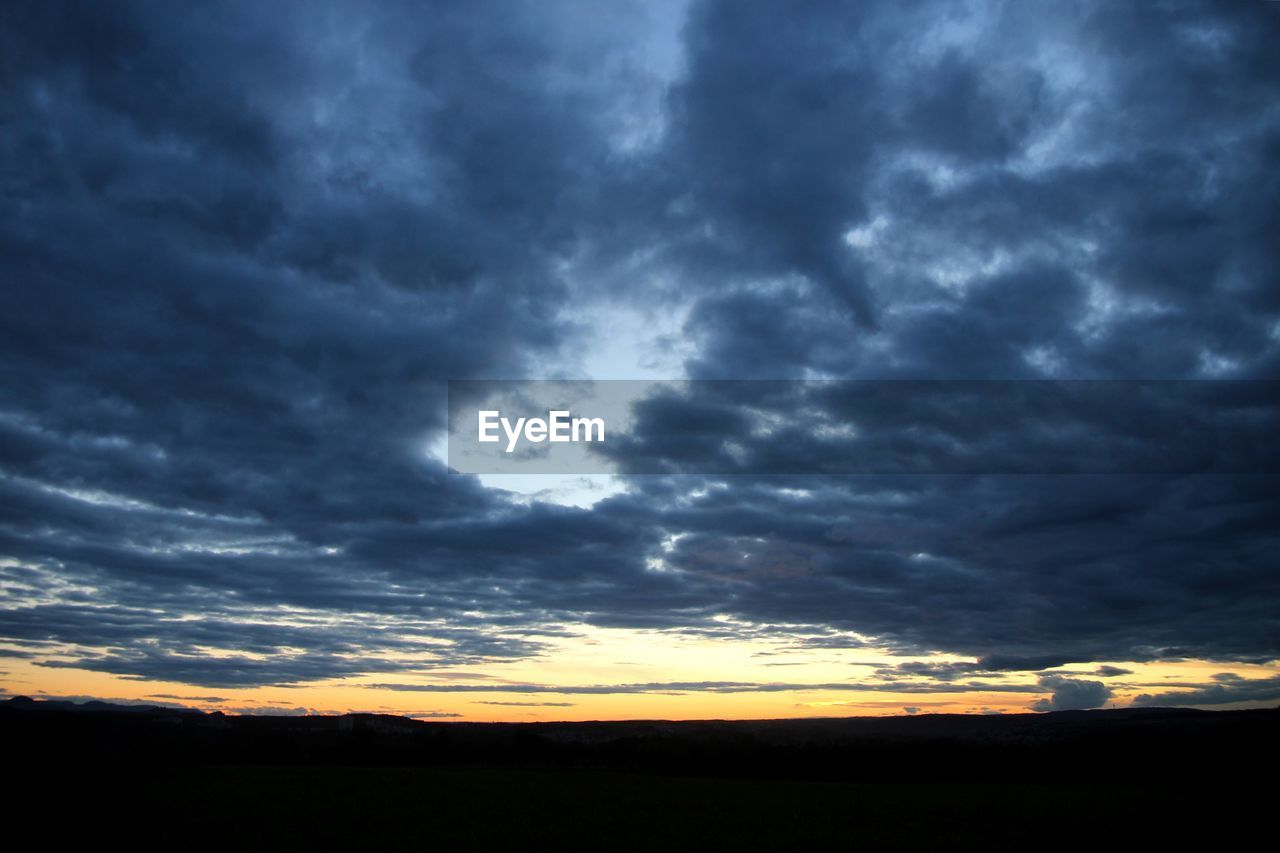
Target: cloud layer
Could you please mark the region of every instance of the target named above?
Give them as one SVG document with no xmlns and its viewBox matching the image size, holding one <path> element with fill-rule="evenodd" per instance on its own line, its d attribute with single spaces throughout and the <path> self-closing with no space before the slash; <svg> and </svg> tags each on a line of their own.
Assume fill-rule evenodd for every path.
<svg viewBox="0 0 1280 853">
<path fill-rule="evenodd" d="M 758 3 L 639 4 L 605 15 L 590 4 L 329 4 L 11 4 L 0 27 L 0 472 L 0 641 L 49 665 L 224 689 L 534 657 L 577 625 L 663 628 L 739 640 L 766 636 L 816 648 L 857 636 L 905 653 L 952 652 L 980 672 L 1039 671 L 1059 664 L 1188 658 L 1264 662 L 1280 656 L 1280 496 L 1274 476 L 1162 474 L 1118 476 L 642 476 L 589 510 L 521 500 L 449 471 L 428 450 L 443 432 L 445 380 L 585 373 L 592 340 L 625 310 L 678 316 L 685 375 L 696 378 L 1025 379 L 1276 379 L 1280 355 L 1280 147 L 1278 11 L 1269 4 L 799 3 L 784 16 Z M 1045 676 L 1046 708 L 1096 707 L 1111 695 L 1104 682 Z M 650 354 L 672 348 L 672 331 L 630 330 Z M 823 453 L 819 437 L 795 436 L 792 452 Z"/>
</svg>

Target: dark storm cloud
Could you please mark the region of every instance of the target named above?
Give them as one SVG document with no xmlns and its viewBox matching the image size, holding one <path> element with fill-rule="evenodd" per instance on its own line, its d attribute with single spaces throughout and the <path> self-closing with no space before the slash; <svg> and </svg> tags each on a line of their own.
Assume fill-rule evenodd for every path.
<svg viewBox="0 0 1280 853">
<path fill-rule="evenodd" d="M 1226 11 L 1211 3 L 1111 4 L 989 3 L 965 11 L 941 4 L 805 3 L 783 20 L 769 9 L 725 2 L 701 4 L 690 14 L 688 78 L 678 86 L 673 139 L 682 161 L 692 162 L 689 192 L 712 251 L 747 262 L 721 277 L 725 288 L 697 303 L 688 329 L 703 345 L 693 367 L 703 376 L 795 376 L 811 370 L 864 375 L 1024 377 L 1049 367 L 1071 376 L 1182 377 L 1219 357 L 1241 374 L 1274 374 L 1277 255 L 1264 235 L 1275 230 L 1280 189 L 1274 170 L 1280 138 L 1270 107 L 1280 68 L 1269 46 L 1280 27 L 1275 11 L 1262 4 L 1239 4 Z M 850 324 L 840 307 L 851 300 L 863 324 Z"/>
<path fill-rule="evenodd" d="M 20 564 L 5 569 L 36 606 L 16 606 L 5 614 L 3 633 L 20 641 L 120 646 L 123 653 L 84 659 L 96 669 L 217 683 L 188 657 L 127 647 L 158 640 L 179 649 L 192 642 L 270 654 L 284 643 L 318 652 L 273 664 L 225 663 L 229 682 L 345 672 L 357 663 L 331 653 L 383 648 L 378 638 L 346 639 L 329 627 L 228 630 L 233 621 L 138 619 L 137 607 L 159 607 L 172 615 L 280 605 L 436 616 L 477 609 L 476 561 L 516 578 L 531 571 L 515 538 L 542 532 L 541 522 L 421 457 L 425 442 L 440 423 L 443 378 L 522 369 L 529 356 L 558 342 L 557 309 L 566 296 L 554 268 L 582 228 L 574 187 L 596 192 L 608 148 L 604 115 L 630 85 L 624 64 L 583 84 L 567 84 L 617 38 L 606 30 L 575 41 L 572 27 L 527 10 L 489 20 L 443 9 L 231 5 L 200 11 L 153 3 L 71 7 L 21 3 L 6 10 L 5 65 L 4 368 L 0 447 L 5 473 L 3 551 Z M 565 581 L 594 572 L 621 529 L 578 517 L 552 520 L 543 537 L 583 546 L 582 558 L 559 554 Z M 489 635 L 469 638 L 477 655 L 530 650 L 493 634 L 493 624 L 535 622 L 540 615 L 484 583 Z M 123 609 L 44 606 L 48 598 L 117 601 Z"/>
<path fill-rule="evenodd" d="M 649 477 L 589 510 L 516 503 L 424 454 L 442 428 L 444 379 L 526 375 L 555 362 L 577 333 L 569 310 L 588 297 L 681 307 L 693 377 L 1276 378 L 1280 125 L 1271 106 L 1280 75 L 1275 4 L 950 4 L 799 3 L 782 15 L 763 4 L 695 2 L 688 11 L 679 74 L 667 91 L 647 73 L 633 33 L 647 15 L 641 6 L 604 17 L 579 4 L 152 4 L 10 3 L 0 20 L 0 567 L 6 591 L 0 638 L 46 664 L 218 687 L 284 684 L 536 655 L 578 621 L 847 647 L 867 641 L 905 654 L 944 650 L 974 661 L 888 673 L 937 679 L 908 689 L 1009 690 L 967 677 L 1077 663 L 1193 657 L 1262 662 L 1279 654 L 1276 483 L 1265 477 Z M 1098 683 L 1065 678 L 1037 687 L 1051 707 L 1099 699 Z M 807 689 L 811 686 L 698 683 L 622 685 L 647 690 Z M 670 414 L 740 430 L 745 416 L 710 405 Z M 824 443 L 797 433 L 789 453 L 821 454 Z M 658 419 L 649 440 L 672 437 Z"/>
<path fill-rule="evenodd" d="M 660 557 L 667 568 L 726 596 L 722 609 L 756 625 L 803 622 L 878 637 L 906 652 L 935 647 L 975 657 L 977 670 L 1032 671 L 1074 662 L 1176 658 L 1200 655 L 1265 660 L 1275 655 L 1275 493 L 1269 478 L 1052 477 L 1048 478 L 867 478 L 856 480 L 810 478 L 737 478 L 666 511 L 662 523 L 683 534 Z"/>
<path fill-rule="evenodd" d="M 1269 437 L 1280 431 L 1280 383 L 1269 381 L 963 381 L 951 380 L 829 381 L 716 381 L 676 384 L 619 383 L 608 388 L 633 388 L 632 422 L 594 451 L 628 473 L 747 474 L 1279 474 L 1280 456 Z"/>
</svg>

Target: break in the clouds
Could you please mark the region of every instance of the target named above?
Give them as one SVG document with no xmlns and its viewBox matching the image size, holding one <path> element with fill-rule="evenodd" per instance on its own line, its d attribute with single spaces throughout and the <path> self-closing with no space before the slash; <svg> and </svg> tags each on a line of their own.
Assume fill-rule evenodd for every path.
<svg viewBox="0 0 1280 853">
<path fill-rule="evenodd" d="M 906 654 L 949 653 L 973 663 L 902 673 L 952 687 L 973 673 L 1190 658 L 1258 663 L 1280 656 L 1280 510 L 1275 477 L 1250 475 L 637 477 L 588 509 L 520 497 L 451 471 L 429 450 L 443 435 L 446 379 L 640 374 L 662 363 L 693 379 L 1276 379 L 1280 358 L 1280 54 L 1280 6 L 1264 3 L 475 3 L 17 3 L 0 12 L 0 580 L 0 641 L 42 665 L 224 689 L 527 659 L 585 626 L 645 628 L 812 645 L 865 642 Z M 1097 707 L 1112 695 L 1104 681 L 1042 675 L 1045 708 Z M 1199 690 L 1204 704 L 1237 696 L 1226 682 Z"/>
</svg>

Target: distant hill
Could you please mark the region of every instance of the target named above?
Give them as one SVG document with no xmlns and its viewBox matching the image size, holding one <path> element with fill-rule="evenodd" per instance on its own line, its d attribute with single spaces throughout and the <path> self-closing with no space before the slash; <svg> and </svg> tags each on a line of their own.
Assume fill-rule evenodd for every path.
<svg viewBox="0 0 1280 853">
<path fill-rule="evenodd" d="M 14 761 L 133 764 L 224 764 L 485 765 L 600 768 L 720 776 L 834 778 L 863 781 L 1053 781 L 1089 779 L 1121 767 L 1130 779 L 1224 778 L 1280 759 L 1280 710 L 1216 711 L 1156 708 L 1078 711 L 1012 715 L 933 715 L 744 721 L 619 721 L 547 723 L 478 723 L 417 720 L 390 715 L 236 716 L 165 707 L 35 700 L 17 696 L 0 703 L 0 746 Z"/>
<path fill-rule="evenodd" d="M 16 696 L 0 702 L 0 708 L 22 711 L 52 711 L 137 713 L 143 714 L 162 713 L 182 713 L 203 715 L 204 712 L 190 708 L 149 704 L 135 704 L 111 703 L 99 700 L 89 700 L 82 702 L 53 699 L 35 699 L 25 696 Z"/>
</svg>

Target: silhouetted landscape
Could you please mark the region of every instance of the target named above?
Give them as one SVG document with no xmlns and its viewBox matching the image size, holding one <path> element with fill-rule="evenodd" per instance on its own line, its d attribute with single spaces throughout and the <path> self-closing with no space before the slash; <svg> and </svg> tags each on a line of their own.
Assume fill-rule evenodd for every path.
<svg viewBox="0 0 1280 853">
<path fill-rule="evenodd" d="M 157 839 L 234 839 L 252 831 L 287 847 L 338 837 L 351 843 L 431 841 L 454 845 L 580 841 L 623 830 L 613 847 L 713 838 L 722 843 L 858 842 L 873 849 L 1004 846 L 1039 832 L 1035 846 L 1052 848 L 1087 833 L 1130 833 L 1134 837 L 1224 840 L 1239 832 L 1266 795 L 1255 780 L 1276 765 L 1280 710 L 1121 709 L 1017 715 L 945 715 L 749 721 L 492 723 L 422 721 L 388 715 L 236 716 L 160 707 L 40 701 L 19 697 L 0 703 L 2 744 L 12 770 L 44 783 L 26 786 L 24 796 L 37 800 L 52 796 L 93 819 L 71 830 L 116 823 L 146 803 L 140 826 Z"/>
</svg>

